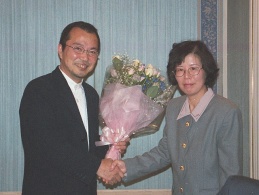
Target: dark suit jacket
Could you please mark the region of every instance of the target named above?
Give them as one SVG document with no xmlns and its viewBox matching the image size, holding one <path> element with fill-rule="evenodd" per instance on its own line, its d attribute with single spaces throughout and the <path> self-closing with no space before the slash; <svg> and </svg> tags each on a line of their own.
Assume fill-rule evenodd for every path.
<svg viewBox="0 0 259 195">
<path fill-rule="evenodd" d="M 256 180 L 248 177 L 242 176 L 230 176 L 227 180 L 225 184 L 222 188 L 218 194 L 219 195 L 259 195 L 259 180 Z"/>
<path fill-rule="evenodd" d="M 95 147 L 95 141 L 99 140 L 99 126 L 98 122 L 99 104 L 99 98 L 97 92 L 89 85 L 83 82 L 87 102 L 89 133 L 89 149 L 88 151 L 87 135 L 76 103 L 73 95 L 63 75 L 57 67 L 53 72 L 44 76 L 35 79 L 28 84 L 25 90 L 22 98 L 19 112 L 20 116 L 21 133 L 24 150 L 25 160 L 24 176 L 22 193 L 25 195 L 53 195 L 82 195 L 91 195 L 96 194 L 97 183 L 96 180 L 96 173 L 107 149 L 106 147 Z"/>
</svg>

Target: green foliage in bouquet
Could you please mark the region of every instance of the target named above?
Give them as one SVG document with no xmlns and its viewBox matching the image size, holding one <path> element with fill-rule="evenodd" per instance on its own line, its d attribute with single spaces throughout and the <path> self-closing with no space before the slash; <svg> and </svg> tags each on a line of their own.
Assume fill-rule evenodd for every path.
<svg viewBox="0 0 259 195">
<path fill-rule="evenodd" d="M 106 73 L 105 78 L 104 85 L 111 83 L 119 83 L 128 86 L 141 85 L 143 93 L 149 97 L 154 101 L 164 107 L 165 107 L 167 103 L 172 97 L 176 89 L 176 88 L 168 84 L 166 78 L 160 74 L 160 70 L 156 68 L 150 64 L 146 65 L 141 62 L 137 59 L 132 60 L 125 54 L 120 55 L 114 55 L 112 61 L 112 65 L 108 69 Z"/>
</svg>

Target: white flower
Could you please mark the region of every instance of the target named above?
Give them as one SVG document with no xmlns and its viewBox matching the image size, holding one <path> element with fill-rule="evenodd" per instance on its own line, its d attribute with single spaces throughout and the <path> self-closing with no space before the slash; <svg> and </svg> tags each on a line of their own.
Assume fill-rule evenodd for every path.
<svg viewBox="0 0 259 195">
<path fill-rule="evenodd" d="M 109 84 L 115 82 L 127 86 L 141 85 L 143 93 L 159 104 L 164 105 L 167 101 L 164 100 L 164 94 L 169 94 L 168 97 L 174 92 L 175 88 L 173 88 L 172 92 L 168 93 L 167 91 L 168 85 L 165 77 L 161 76 L 160 70 L 151 64 L 146 65 L 139 60 L 134 58 L 134 60 L 130 59 L 128 55 L 124 54 L 113 55 L 112 66 L 109 70 L 109 74 L 107 74 L 107 78 L 105 80 L 105 84 Z"/>
<path fill-rule="evenodd" d="M 160 73 L 155 67 L 153 70 L 153 76 L 159 77 Z"/>
<path fill-rule="evenodd" d="M 155 68 L 151 65 L 153 64 L 149 64 L 148 63 L 147 68 L 153 69 Z"/>
<path fill-rule="evenodd" d="M 130 75 L 133 75 L 135 72 L 136 71 L 132 68 L 131 67 L 128 71 L 129 76 Z"/>
<path fill-rule="evenodd" d="M 118 58 L 116 59 L 122 60 L 120 55 L 116 55 L 111 58 L 113 59 Z"/>
<path fill-rule="evenodd" d="M 143 64 L 141 64 L 138 69 L 138 71 L 143 71 L 145 67 Z"/>
<path fill-rule="evenodd" d="M 145 70 L 145 73 L 146 75 L 151 77 L 153 75 L 154 69 L 152 65 L 150 64 L 148 64 Z"/>
<path fill-rule="evenodd" d="M 159 87 L 159 83 L 157 82 L 155 83 L 151 86 L 155 86 Z"/>
<path fill-rule="evenodd" d="M 113 77 L 117 77 L 117 73 L 115 69 L 113 67 L 110 71 L 111 76 Z"/>
<path fill-rule="evenodd" d="M 137 59 L 133 60 L 133 63 L 132 63 L 134 67 L 138 67 L 140 63 L 141 62 Z"/>
</svg>

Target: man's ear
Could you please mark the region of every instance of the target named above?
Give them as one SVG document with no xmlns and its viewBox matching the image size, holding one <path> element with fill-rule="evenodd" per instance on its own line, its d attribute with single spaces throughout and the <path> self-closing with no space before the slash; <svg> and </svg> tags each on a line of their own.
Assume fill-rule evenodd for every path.
<svg viewBox="0 0 259 195">
<path fill-rule="evenodd" d="M 58 54 L 60 61 L 62 59 L 63 55 L 62 45 L 60 44 L 58 44 Z"/>
</svg>

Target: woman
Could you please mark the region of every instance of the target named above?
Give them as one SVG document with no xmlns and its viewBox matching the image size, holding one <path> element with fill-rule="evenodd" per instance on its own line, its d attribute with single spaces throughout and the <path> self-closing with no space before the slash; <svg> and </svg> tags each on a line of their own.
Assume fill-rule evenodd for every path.
<svg viewBox="0 0 259 195">
<path fill-rule="evenodd" d="M 127 175 L 123 180 L 127 182 L 153 172 L 171 164 L 173 172 L 173 185 L 172 190 L 174 195 L 178 194 L 207 195 L 216 195 L 230 175 L 242 175 L 242 120 L 241 113 L 237 106 L 225 98 L 218 95 L 213 92 L 212 88 L 218 76 L 218 70 L 217 65 L 212 55 L 204 43 L 200 41 L 186 41 L 178 44 L 174 44 L 169 56 L 167 71 L 170 80 L 173 85 L 178 85 L 179 89 L 184 95 L 180 97 L 172 99 L 167 106 L 166 117 L 166 124 L 163 137 L 159 142 L 158 146 L 140 156 L 137 156 L 133 158 L 125 159 L 125 164 L 121 161 L 114 162 L 113 166 L 118 165 L 122 169 L 127 169 Z"/>
</svg>

